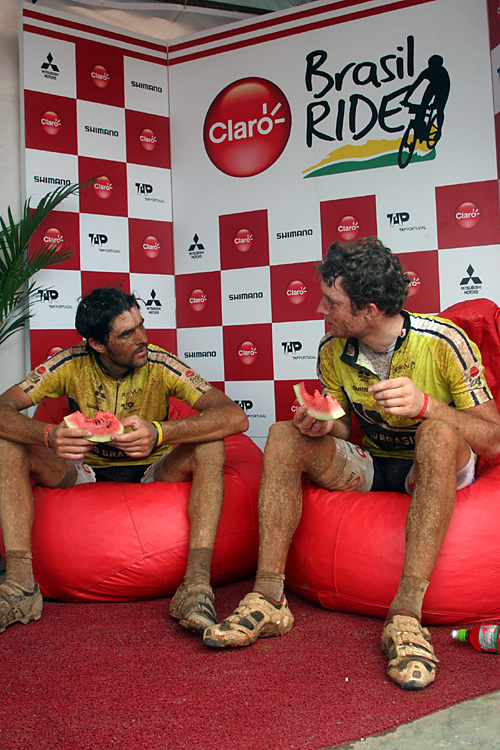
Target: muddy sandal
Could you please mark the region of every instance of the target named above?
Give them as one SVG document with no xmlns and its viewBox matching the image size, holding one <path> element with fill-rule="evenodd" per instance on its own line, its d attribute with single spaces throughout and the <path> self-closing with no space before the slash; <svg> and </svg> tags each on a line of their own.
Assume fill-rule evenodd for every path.
<svg viewBox="0 0 500 750">
<path fill-rule="evenodd" d="M 20 588 L 9 583 L 5 582 L 0 585 L 0 633 L 4 632 L 9 625 L 19 622 L 26 624 L 31 621 L 40 619 L 42 611 L 43 603 L 42 597 L 38 585 L 35 585 L 33 593 L 26 592 Z"/>
<path fill-rule="evenodd" d="M 170 615 L 179 621 L 182 626 L 201 635 L 207 627 L 217 624 L 217 615 L 214 606 L 214 596 L 212 588 L 208 584 L 198 583 L 188 584 L 184 583 L 179 586 L 170 603 L 169 611 Z"/>
<path fill-rule="evenodd" d="M 435 679 L 437 659 L 430 643 L 430 634 L 427 629 L 422 627 L 416 618 L 405 615 L 395 615 L 383 628 L 381 640 L 381 648 L 389 660 L 387 672 L 390 679 L 405 689 L 410 690 L 416 690 L 425 688 Z"/>
</svg>

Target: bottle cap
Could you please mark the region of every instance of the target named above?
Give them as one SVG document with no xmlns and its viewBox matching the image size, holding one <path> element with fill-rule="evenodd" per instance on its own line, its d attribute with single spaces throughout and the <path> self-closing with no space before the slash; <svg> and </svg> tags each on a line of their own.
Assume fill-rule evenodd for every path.
<svg viewBox="0 0 500 750">
<path fill-rule="evenodd" d="M 466 642 L 467 640 L 467 634 L 468 630 L 466 629 L 460 629 L 458 630 L 453 630 L 451 634 L 453 638 L 458 640 L 462 642 Z"/>
</svg>

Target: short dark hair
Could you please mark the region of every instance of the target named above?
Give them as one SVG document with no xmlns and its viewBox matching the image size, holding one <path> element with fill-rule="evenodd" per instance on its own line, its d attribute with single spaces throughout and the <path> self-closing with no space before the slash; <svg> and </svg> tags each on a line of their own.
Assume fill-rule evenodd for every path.
<svg viewBox="0 0 500 750">
<path fill-rule="evenodd" d="M 138 302 L 135 295 L 125 293 L 120 289 L 112 287 L 108 288 L 101 287 L 93 290 L 85 295 L 78 304 L 75 320 L 76 331 L 86 340 L 93 339 L 102 344 L 107 345 L 113 321 L 117 316 L 135 307 L 139 308 Z"/>
<path fill-rule="evenodd" d="M 322 262 L 318 265 L 318 269 L 325 283 L 330 287 L 339 276 L 342 287 L 350 299 L 353 312 L 360 310 L 370 303 L 374 303 L 379 310 L 390 316 L 399 314 L 409 293 L 409 278 L 403 270 L 398 257 L 376 237 L 368 237 L 344 243 L 340 241 L 333 242 L 329 247 L 327 253 Z"/>
</svg>

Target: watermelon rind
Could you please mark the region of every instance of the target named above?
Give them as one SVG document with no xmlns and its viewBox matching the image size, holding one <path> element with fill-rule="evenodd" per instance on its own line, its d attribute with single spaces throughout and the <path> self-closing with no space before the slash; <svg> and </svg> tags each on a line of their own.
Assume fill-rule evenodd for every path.
<svg viewBox="0 0 500 750">
<path fill-rule="evenodd" d="M 316 420 L 327 421 L 337 419 L 344 416 L 345 412 L 336 399 L 328 393 L 326 398 L 316 390 L 314 395 L 309 394 L 305 386 L 304 381 L 293 386 L 295 394 L 300 406 L 306 406 L 308 414 L 311 414 Z"/>
<path fill-rule="evenodd" d="M 64 420 L 67 426 L 72 429 L 86 429 L 94 432 L 91 437 L 85 438 L 91 442 L 110 442 L 113 436 L 124 433 L 124 428 L 115 415 L 110 412 L 104 412 L 98 411 L 94 418 L 87 418 L 79 410 L 64 417 Z"/>
</svg>

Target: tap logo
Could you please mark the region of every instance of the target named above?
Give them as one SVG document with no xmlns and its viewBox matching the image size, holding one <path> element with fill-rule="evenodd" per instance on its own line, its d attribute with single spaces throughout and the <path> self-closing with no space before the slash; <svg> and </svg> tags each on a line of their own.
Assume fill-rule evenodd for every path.
<svg viewBox="0 0 500 750">
<path fill-rule="evenodd" d="M 256 361 L 258 354 L 257 348 L 253 342 L 246 340 L 241 343 L 238 348 L 238 355 L 242 363 L 246 365 L 251 365 Z"/>
<path fill-rule="evenodd" d="M 55 227 L 51 227 L 44 232 L 43 237 L 43 242 L 51 249 L 58 247 L 64 242 L 64 236 L 60 230 Z"/>
<path fill-rule="evenodd" d="M 228 175 L 236 177 L 249 177 L 265 171 L 279 158 L 286 146 L 291 132 L 291 112 L 289 104 L 282 90 L 269 80 L 257 77 L 248 77 L 234 82 L 223 89 L 215 98 L 211 104 L 206 115 L 204 125 L 204 142 L 206 153 L 216 168 Z"/>
<path fill-rule="evenodd" d="M 105 88 L 110 84 L 111 77 L 108 71 L 104 66 L 100 64 L 95 64 L 92 68 L 90 72 L 90 76 L 92 81 L 96 87 L 101 88 Z"/>
<path fill-rule="evenodd" d="M 149 151 L 153 151 L 156 147 L 158 143 L 157 137 L 155 133 L 152 129 L 148 128 L 144 128 L 139 135 L 139 140 L 141 145 L 144 150 Z"/>
<path fill-rule="evenodd" d="M 342 217 L 338 224 L 337 230 L 342 239 L 343 240 L 347 241 L 355 239 L 359 235 L 360 226 L 359 222 L 356 217 L 349 215 Z"/>
<path fill-rule="evenodd" d="M 155 258 L 159 255 L 161 248 L 159 240 L 154 235 L 149 235 L 143 239 L 142 248 L 146 256 L 150 258 Z"/>
<path fill-rule="evenodd" d="M 286 294 L 287 298 L 291 303 L 296 305 L 304 302 L 307 296 L 307 287 L 301 280 L 295 280 L 290 282 L 286 290 Z"/>
<path fill-rule="evenodd" d="M 44 111 L 41 116 L 40 121 L 42 128 L 47 134 L 52 135 L 56 135 L 60 132 L 62 125 L 61 119 L 55 112 L 51 111 Z"/>
<path fill-rule="evenodd" d="M 192 290 L 189 296 L 189 303 L 191 307 L 195 312 L 199 312 L 203 311 L 206 306 L 208 299 L 206 294 L 203 289 L 199 288 Z"/>
<path fill-rule="evenodd" d="M 97 178 L 94 183 L 94 190 L 97 196 L 102 199 L 108 199 L 112 195 L 113 189 L 113 184 L 108 177 L 103 175 Z"/>
<path fill-rule="evenodd" d="M 412 271 L 407 271 L 406 275 L 409 281 L 409 293 L 408 298 L 415 296 L 420 291 L 421 283 L 421 279 L 416 273 Z"/>
<path fill-rule="evenodd" d="M 254 238 L 250 230 L 243 228 L 238 230 L 234 236 L 233 241 L 235 248 L 241 252 L 247 252 L 252 247 Z"/>
<path fill-rule="evenodd" d="M 469 229 L 475 227 L 479 222 L 481 217 L 480 208 L 473 202 L 463 202 L 457 208 L 455 214 L 455 218 L 458 224 L 465 229 Z"/>
</svg>

